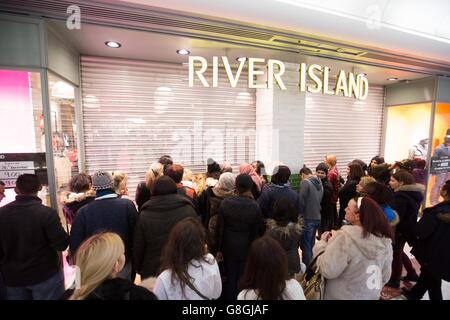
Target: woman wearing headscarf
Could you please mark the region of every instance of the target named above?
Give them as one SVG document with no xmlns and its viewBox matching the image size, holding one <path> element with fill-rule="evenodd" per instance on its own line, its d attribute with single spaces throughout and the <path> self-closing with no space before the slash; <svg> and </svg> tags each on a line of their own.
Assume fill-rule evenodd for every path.
<svg viewBox="0 0 450 320">
<path fill-rule="evenodd" d="M 246 174 L 250 176 L 253 182 L 253 185 L 251 191 L 253 196 L 256 201 L 257 199 L 261 193 L 263 182 L 261 178 L 256 172 L 252 165 L 247 163 L 245 163 L 240 166 L 239 173 L 242 174 Z"/>
<path fill-rule="evenodd" d="M 208 231 L 208 245 L 211 253 L 215 254 L 215 245 L 214 241 L 216 234 L 217 219 L 220 207 L 223 200 L 232 196 L 235 194 L 235 182 L 236 176 L 232 173 L 226 172 L 221 174 L 218 183 L 213 187 L 208 187 L 204 192 L 204 196 L 206 201 L 205 210 L 206 208 L 205 216 L 206 220 L 206 224 Z"/>
</svg>

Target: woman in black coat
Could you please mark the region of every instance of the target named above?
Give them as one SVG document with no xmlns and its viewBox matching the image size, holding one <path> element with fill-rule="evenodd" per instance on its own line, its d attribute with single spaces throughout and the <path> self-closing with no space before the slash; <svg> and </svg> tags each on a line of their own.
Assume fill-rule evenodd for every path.
<svg viewBox="0 0 450 320">
<path fill-rule="evenodd" d="M 294 278 L 296 274 L 300 273 L 301 269 L 301 261 L 299 253 L 299 250 L 301 238 L 301 227 L 298 220 L 298 214 L 295 208 L 287 198 L 281 198 L 274 204 L 274 212 L 273 219 L 268 219 L 266 223 L 267 227 L 266 235 L 278 241 L 281 246 L 286 252 L 288 259 L 288 274 L 289 278 Z"/>
<path fill-rule="evenodd" d="M 394 191 L 394 204 L 393 209 L 399 214 L 399 222 L 396 226 L 393 253 L 392 271 L 391 278 L 387 285 L 394 288 L 399 288 L 402 269 L 403 265 L 407 271 L 407 275 L 404 280 L 417 281 L 418 276 L 408 257 L 404 252 L 404 247 L 407 241 L 410 246 L 415 246 L 417 230 L 416 231 L 417 223 L 418 213 L 423 200 L 424 186 L 420 184 L 416 184 L 413 176 L 407 170 L 398 170 L 390 177 L 390 186 Z"/>
<path fill-rule="evenodd" d="M 227 280 L 224 286 L 224 293 L 227 300 L 236 300 L 238 293 L 238 282 L 243 273 L 249 248 L 253 240 L 262 235 L 264 228 L 264 224 L 261 210 L 257 202 L 253 198 L 251 191 L 253 182 L 249 175 L 241 174 L 236 177 L 236 189 L 239 195 L 223 199 L 218 216 L 216 237 L 217 259 L 219 262 L 223 258 Z"/>
<path fill-rule="evenodd" d="M 177 187 L 173 179 L 167 176 L 162 176 L 156 180 L 152 192 L 152 198 L 142 206 L 136 227 L 135 232 L 133 253 L 135 270 L 140 274 L 142 279 L 153 276 L 158 276 L 160 269 L 160 259 L 163 247 L 166 243 L 172 227 L 179 221 L 187 217 L 192 217 L 197 218 L 197 214 L 192 203 L 188 197 L 177 194 Z"/>
<path fill-rule="evenodd" d="M 360 179 L 364 174 L 362 168 L 359 164 L 355 163 L 349 163 L 347 170 L 347 180 L 343 187 L 339 191 L 338 195 L 339 199 L 339 213 L 338 228 L 340 228 L 344 219 L 345 215 L 345 208 L 347 207 L 348 203 L 351 199 L 356 197 L 357 195 L 356 187 L 360 180 Z"/>
<path fill-rule="evenodd" d="M 429 293 L 430 300 L 442 300 L 441 280 L 450 281 L 450 251 L 449 247 L 450 243 L 450 179 L 442 186 L 441 195 L 444 199 L 444 201 L 430 208 L 425 209 L 422 216 L 417 225 L 417 240 L 412 252 L 415 256 L 421 265 L 421 273 L 415 286 L 409 291 L 404 290 L 403 293 L 408 299 L 415 300 L 420 300 L 427 290 Z"/>
</svg>

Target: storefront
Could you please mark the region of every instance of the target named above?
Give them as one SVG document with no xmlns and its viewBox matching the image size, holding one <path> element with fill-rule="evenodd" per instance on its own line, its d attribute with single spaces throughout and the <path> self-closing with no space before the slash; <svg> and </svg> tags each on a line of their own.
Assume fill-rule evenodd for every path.
<svg viewBox="0 0 450 320">
<path fill-rule="evenodd" d="M 175 160 L 196 172 L 205 172 L 207 158 L 229 162 L 235 169 L 240 163 L 262 160 L 270 170 L 280 161 L 290 166 L 294 174 L 305 164 L 313 169 L 329 153 L 336 153 L 342 173 L 349 161 L 358 158 L 367 162 L 375 155 L 384 154 L 388 161 L 403 159 L 409 155 L 402 150 L 406 138 L 399 134 L 400 123 L 412 124 L 417 118 L 417 112 L 422 112 L 407 147 L 411 148 L 417 139 L 428 138 L 436 144 L 447 126 L 445 99 L 434 95 L 414 101 L 415 106 L 406 108 L 408 102 L 390 101 L 387 75 L 407 79 L 426 79 L 433 73 L 417 68 L 389 68 L 385 65 L 358 63 L 311 51 L 299 51 L 286 47 L 277 49 L 233 43 L 216 38 L 204 39 L 141 29 L 85 23 L 80 31 L 65 29 L 65 21 L 45 19 L 32 19 L 6 14 L 0 17 L 2 43 L 12 44 L 0 50 L 0 93 L 2 126 L 8 127 L 5 141 L 0 144 L 0 154 L 45 154 L 45 165 L 41 163 L 39 168 L 30 167 L 30 160 L 23 157 L 21 167 L 15 173 L 47 169 L 48 186 L 42 196 L 49 205 L 57 206 L 59 192 L 65 190 L 69 178 L 78 171 L 119 170 L 129 174 L 128 184 L 132 194 L 137 183 L 142 180 L 149 165 L 163 154 L 170 154 Z M 188 45 L 192 55 L 203 57 L 211 64 L 214 56 L 228 58 L 231 74 L 235 76 L 240 64 L 238 57 L 281 60 L 285 69 L 282 77 L 285 90 L 276 85 L 269 88 L 267 74 L 256 73 L 267 69 L 262 63 L 253 76 L 247 67 L 242 69 L 240 77 L 235 86 L 231 85 L 227 68 L 207 69 L 204 74 L 210 85 L 206 88 L 197 76 L 190 87 L 188 58 L 175 55 L 180 43 Z M 344 70 L 346 81 L 359 75 L 367 79 L 368 91 L 363 100 L 343 90 L 331 93 L 340 80 L 339 70 Z M 305 90 L 298 86 L 302 76 L 302 64 L 320 66 L 320 84 L 312 78 L 304 79 Z M 119 50 L 107 48 L 104 43 L 113 37 L 123 42 Z M 450 85 L 443 77 L 431 77 L 443 93 Z M 249 86 L 249 77 L 262 86 Z M 12 104 L 20 107 L 17 112 L 10 112 Z M 13 199 L 13 190 L 9 189 L 9 200 Z M 329 74 L 325 86 L 325 69 Z"/>
<path fill-rule="evenodd" d="M 14 189 L 16 177 L 23 173 L 37 173 L 44 185 L 39 194 L 45 204 L 57 207 L 57 194 L 64 190 L 70 177 L 79 171 L 78 145 L 80 121 L 76 121 L 80 108 L 76 103 L 78 94 L 79 81 L 78 72 L 78 53 L 65 44 L 58 36 L 42 19 L 33 19 L 11 15 L 0 15 L 0 37 L 5 45 L 0 49 L 0 107 L 2 134 L 0 157 L 0 179 L 6 183 L 6 198 L 1 201 L 2 206 L 13 200 L 15 195 Z"/>
<path fill-rule="evenodd" d="M 450 97 L 449 93 L 450 83 L 450 77 L 435 77 L 387 86 L 385 103 L 387 108 L 384 153 L 386 161 L 391 163 L 406 158 L 420 158 L 426 161 L 427 174 L 426 179 L 427 190 L 426 205 L 435 205 L 439 200 L 440 187 L 450 178 L 450 163 L 449 159 L 450 133 Z"/>
</svg>

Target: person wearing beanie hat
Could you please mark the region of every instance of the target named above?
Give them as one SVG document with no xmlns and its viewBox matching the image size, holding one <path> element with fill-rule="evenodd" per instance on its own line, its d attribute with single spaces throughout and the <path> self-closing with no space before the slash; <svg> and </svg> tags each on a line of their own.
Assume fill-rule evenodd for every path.
<svg viewBox="0 0 450 320">
<path fill-rule="evenodd" d="M 390 179 L 391 173 L 389 169 L 390 165 L 386 163 L 384 163 L 377 165 L 373 165 L 371 171 L 371 176 L 378 182 L 387 186 L 389 185 L 389 181 Z"/>
<path fill-rule="evenodd" d="M 113 190 L 114 183 L 112 175 L 108 172 L 104 171 L 97 171 L 92 177 L 92 188 L 94 191 Z"/>
<path fill-rule="evenodd" d="M 213 159 L 208 157 L 207 162 L 207 167 L 206 180 L 207 186 L 212 186 L 212 187 L 217 183 L 221 173 L 221 168 L 219 164 Z"/>
<path fill-rule="evenodd" d="M 131 200 L 119 197 L 113 190 L 114 181 L 112 176 L 109 172 L 103 171 L 99 171 L 92 175 L 92 187 L 96 192 L 96 199 L 79 209 L 72 225 L 70 239 L 69 254 L 72 258 L 82 242 L 91 236 L 103 230 L 117 233 L 124 241 L 126 262 L 124 267 L 117 277 L 133 280 L 131 264 L 134 233 L 136 222 L 138 217 L 138 213 L 134 204 Z"/>
</svg>

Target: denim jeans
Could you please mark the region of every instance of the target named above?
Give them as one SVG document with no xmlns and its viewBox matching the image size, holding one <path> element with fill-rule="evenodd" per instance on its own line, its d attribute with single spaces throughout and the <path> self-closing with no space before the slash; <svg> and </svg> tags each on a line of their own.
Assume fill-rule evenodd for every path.
<svg viewBox="0 0 450 320">
<path fill-rule="evenodd" d="M 64 280 L 64 276 L 62 270 L 53 276 L 46 280 L 40 283 L 34 285 L 22 287 L 7 287 L 7 300 L 56 300 L 60 299 L 65 289 Z"/>
<path fill-rule="evenodd" d="M 315 243 L 315 239 L 316 233 L 321 224 L 321 220 L 317 220 L 305 219 L 304 224 L 300 247 L 301 245 L 303 263 L 307 266 L 309 265 L 312 259 L 312 249 Z"/>
</svg>

